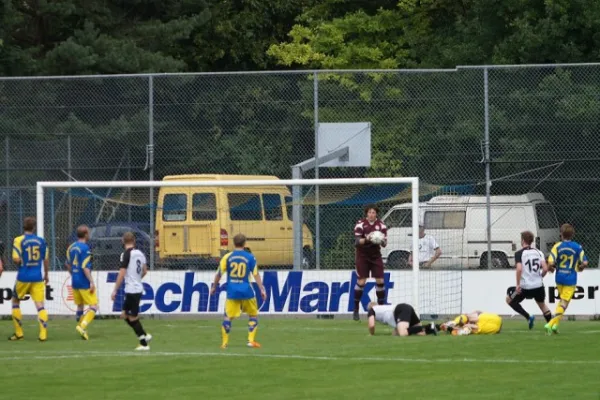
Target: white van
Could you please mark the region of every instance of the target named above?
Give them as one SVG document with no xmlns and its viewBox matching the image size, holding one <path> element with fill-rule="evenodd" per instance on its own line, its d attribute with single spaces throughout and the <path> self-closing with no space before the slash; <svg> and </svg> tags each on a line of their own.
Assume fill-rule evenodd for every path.
<svg viewBox="0 0 600 400">
<path fill-rule="evenodd" d="M 488 268 L 487 253 L 486 226 L 487 217 L 485 196 L 439 196 L 419 205 L 420 223 L 425 225 L 426 234 L 434 236 L 442 252 L 442 256 L 433 264 L 432 268 Z M 535 247 L 545 252 L 549 251 L 556 241 L 560 240 L 558 222 L 552 205 L 539 192 L 521 195 L 491 196 L 492 250 L 492 268 L 508 268 L 514 265 L 514 254 L 520 247 L 520 233 L 525 230 L 530 230 L 535 236 Z M 388 227 L 388 245 L 383 251 L 383 258 L 389 268 L 409 268 L 408 260 L 412 242 L 412 211 L 410 203 L 395 206 L 386 213 L 382 219 Z"/>
</svg>

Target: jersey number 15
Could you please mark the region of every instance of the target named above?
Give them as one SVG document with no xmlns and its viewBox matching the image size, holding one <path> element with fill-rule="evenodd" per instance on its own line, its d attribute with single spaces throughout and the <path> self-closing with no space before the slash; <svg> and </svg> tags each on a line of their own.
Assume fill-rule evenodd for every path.
<svg viewBox="0 0 600 400">
<path fill-rule="evenodd" d="M 540 263 L 539 259 L 532 259 L 534 260 L 529 260 L 524 264 L 529 268 L 529 272 L 539 272 L 540 268 Z"/>
</svg>

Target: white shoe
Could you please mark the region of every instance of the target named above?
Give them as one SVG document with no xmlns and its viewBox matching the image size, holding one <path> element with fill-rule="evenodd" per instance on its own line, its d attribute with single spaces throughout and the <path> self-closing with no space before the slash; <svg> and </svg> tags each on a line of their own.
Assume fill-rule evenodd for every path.
<svg viewBox="0 0 600 400">
<path fill-rule="evenodd" d="M 148 346 L 144 346 L 140 344 L 141 345 L 138 345 L 135 349 L 135 351 L 149 351 L 150 349 L 150 347 Z"/>
</svg>

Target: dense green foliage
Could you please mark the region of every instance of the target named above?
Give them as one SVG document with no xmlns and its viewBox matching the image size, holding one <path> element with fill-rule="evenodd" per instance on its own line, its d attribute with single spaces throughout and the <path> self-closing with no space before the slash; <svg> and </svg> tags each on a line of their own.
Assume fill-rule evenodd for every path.
<svg viewBox="0 0 600 400">
<path fill-rule="evenodd" d="M 280 0 L 269 1 L 247 0 L 58 0 L 2 0 L 0 12 L 0 75 L 103 74 L 153 72 L 243 71 L 268 69 L 447 68 L 472 64 L 507 64 L 599 61 L 600 44 L 600 2 L 593 0 Z M 313 76 L 309 73 L 290 75 L 157 76 L 153 83 L 153 126 L 156 140 L 155 169 L 157 179 L 168 174 L 202 172 L 290 175 L 290 166 L 313 156 Z M 490 131 L 493 157 L 492 178 L 521 173 L 509 181 L 495 182 L 494 194 L 540 191 L 556 205 L 560 222 L 575 222 L 582 241 L 592 247 L 594 260 L 600 252 L 600 223 L 589 215 L 599 215 L 600 103 L 600 67 L 490 70 L 489 78 Z M 459 69 L 455 72 L 401 73 L 327 73 L 319 76 L 319 121 L 324 122 L 370 121 L 373 125 L 373 160 L 371 169 L 323 170 L 321 175 L 417 176 L 434 185 L 471 184 L 480 193 L 484 176 L 480 148 L 484 130 L 483 69 Z M 144 179 L 145 148 L 150 127 L 148 81 L 146 77 L 124 79 L 17 81 L 0 81 L 0 138 L 35 134 L 35 139 L 22 147 L 22 154 L 14 149 L 12 183 L 27 186 L 40 179 L 65 179 L 64 173 L 49 170 L 63 168 L 66 156 L 58 154 L 45 166 L 31 149 L 43 140 L 70 133 L 75 136 L 73 164 L 75 179 L 113 179 L 114 170 L 127 153 L 135 170 L 133 179 Z M 346 245 L 333 230 L 323 248 Z M 343 215 L 328 210 L 324 224 L 335 224 Z M 557 162 L 564 164 L 551 175 L 551 167 L 521 174 Z M 104 171 L 76 170 L 90 165 L 107 167 Z M 26 166 L 39 169 L 26 174 L 20 170 Z"/>
</svg>

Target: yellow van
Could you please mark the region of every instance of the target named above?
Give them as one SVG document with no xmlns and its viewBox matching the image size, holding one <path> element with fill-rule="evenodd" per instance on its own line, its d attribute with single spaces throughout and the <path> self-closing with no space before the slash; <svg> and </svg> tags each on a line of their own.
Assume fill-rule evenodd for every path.
<svg viewBox="0 0 600 400">
<path fill-rule="evenodd" d="M 156 249 L 158 263 L 171 264 L 183 261 L 187 264 L 201 258 L 203 264 L 214 264 L 226 253 L 233 249 L 233 236 L 238 233 L 243 233 L 247 238 L 247 246 L 256 257 L 260 266 L 293 266 L 293 236 L 291 194 L 286 186 L 206 187 L 178 187 L 161 187 L 158 194 L 158 205 L 156 215 Z M 164 181 L 217 180 L 278 180 L 272 176 L 226 175 L 207 174 L 203 175 L 179 175 L 163 177 Z M 303 224 L 303 264 L 311 263 L 312 258 L 313 238 L 307 226 Z"/>
</svg>

